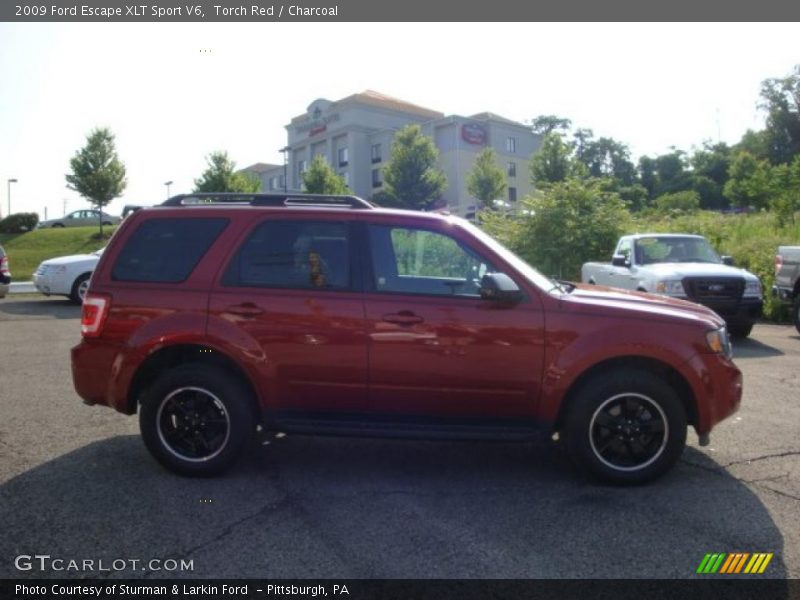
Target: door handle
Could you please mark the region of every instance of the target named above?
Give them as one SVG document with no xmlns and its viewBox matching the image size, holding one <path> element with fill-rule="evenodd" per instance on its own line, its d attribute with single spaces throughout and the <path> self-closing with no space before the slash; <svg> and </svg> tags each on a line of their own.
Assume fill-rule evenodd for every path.
<svg viewBox="0 0 800 600">
<path fill-rule="evenodd" d="M 230 306 L 225 309 L 225 312 L 239 316 L 250 317 L 255 317 L 264 313 L 264 310 L 251 303 L 242 304 Z"/>
<path fill-rule="evenodd" d="M 399 311 L 401 312 L 387 314 L 382 316 L 382 321 L 400 325 L 410 325 L 422 323 L 424 318 L 415 314 L 411 311 Z"/>
</svg>

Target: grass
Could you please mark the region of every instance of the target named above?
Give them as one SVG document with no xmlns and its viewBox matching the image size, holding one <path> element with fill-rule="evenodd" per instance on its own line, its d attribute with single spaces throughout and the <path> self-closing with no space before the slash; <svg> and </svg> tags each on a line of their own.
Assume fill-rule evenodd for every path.
<svg viewBox="0 0 800 600">
<path fill-rule="evenodd" d="M 48 259 L 68 255 L 89 253 L 101 248 L 107 243 L 107 239 L 97 239 L 99 231 L 97 227 L 79 227 L 81 228 L 42 229 L 22 234 L 0 234 L 0 243 L 8 254 L 11 273 L 13 281 L 30 281 L 32 274 L 41 262 Z M 114 228 L 104 228 L 104 236 L 111 232 Z"/>
</svg>

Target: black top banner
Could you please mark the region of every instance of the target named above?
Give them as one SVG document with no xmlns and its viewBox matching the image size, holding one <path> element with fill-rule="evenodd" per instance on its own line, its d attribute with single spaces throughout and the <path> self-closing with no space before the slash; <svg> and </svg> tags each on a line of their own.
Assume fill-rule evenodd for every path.
<svg viewBox="0 0 800 600">
<path fill-rule="evenodd" d="M 800 3 L 783 0 L 762 0 L 756 3 L 745 0 L 730 0 L 723 2 L 708 0 L 543 0 L 536 2 L 513 0 L 459 0 L 452 2 L 421 0 L 297 0 L 290 2 L 271 0 L 250 0 L 239 2 L 231 0 L 133 0 L 129 1 L 109 0 L 11 0 L 0 3 L 0 21 L 17 22 L 471 22 L 624 21 L 680 21 L 685 22 L 800 21 Z M 702 40 L 697 40 L 698 51 L 702 51 Z"/>
</svg>

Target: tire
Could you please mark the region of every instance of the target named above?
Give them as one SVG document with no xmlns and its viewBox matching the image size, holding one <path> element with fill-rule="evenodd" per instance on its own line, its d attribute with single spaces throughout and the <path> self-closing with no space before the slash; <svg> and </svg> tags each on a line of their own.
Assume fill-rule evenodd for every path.
<svg viewBox="0 0 800 600">
<path fill-rule="evenodd" d="M 751 334 L 754 324 L 752 321 L 738 321 L 736 322 L 732 322 L 727 324 L 731 337 L 740 339 L 747 338 Z"/>
<path fill-rule="evenodd" d="M 221 474 L 233 465 L 248 445 L 256 429 L 251 394 L 241 381 L 220 368 L 203 364 L 189 364 L 165 371 L 141 396 L 140 429 L 144 443 L 155 459 L 166 468 L 181 475 L 206 477 Z"/>
<path fill-rule="evenodd" d="M 60 223 L 56 223 L 52 225 L 52 228 L 64 228 L 64 224 Z"/>
<path fill-rule="evenodd" d="M 605 483 L 620 484 L 641 484 L 658 478 L 670 469 L 680 457 L 685 446 L 687 423 L 686 413 L 680 399 L 673 388 L 653 374 L 633 369 L 622 369 L 593 378 L 580 388 L 574 397 L 565 420 L 564 434 L 568 453 L 579 468 L 592 478 Z"/>
<path fill-rule="evenodd" d="M 88 289 L 88 284 L 92 273 L 85 273 L 76 278 L 71 289 L 69 297 L 73 303 L 82 305 L 85 294 Z"/>
<path fill-rule="evenodd" d="M 794 324 L 799 334 L 800 332 L 800 293 L 794 297 L 792 308 L 792 312 Z"/>
</svg>

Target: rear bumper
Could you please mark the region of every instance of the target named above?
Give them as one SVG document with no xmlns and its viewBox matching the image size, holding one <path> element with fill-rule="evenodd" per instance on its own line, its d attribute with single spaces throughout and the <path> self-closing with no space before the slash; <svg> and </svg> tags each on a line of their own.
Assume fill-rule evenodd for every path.
<svg viewBox="0 0 800 600">
<path fill-rule="evenodd" d="M 709 433 L 714 426 L 737 411 L 741 403 L 743 387 L 743 378 L 741 372 L 732 361 L 719 354 L 699 354 L 688 361 L 688 365 L 700 379 L 696 382 L 700 389 L 695 388 L 697 415 L 696 430 L 700 435 Z"/>
<path fill-rule="evenodd" d="M 109 392 L 115 373 L 118 369 L 114 369 L 115 358 L 118 354 L 118 347 L 101 340 L 93 340 L 89 344 L 85 340 L 71 349 L 71 363 L 73 383 L 76 392 L 86 403 L 92 405 L 99 404 L 109 406 L 121 412 L 127 412 L 127 402 L 118 400 L 119 406 L 116 405 L 113 397 Z"/>
</svg>

